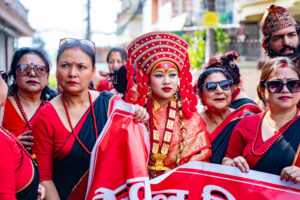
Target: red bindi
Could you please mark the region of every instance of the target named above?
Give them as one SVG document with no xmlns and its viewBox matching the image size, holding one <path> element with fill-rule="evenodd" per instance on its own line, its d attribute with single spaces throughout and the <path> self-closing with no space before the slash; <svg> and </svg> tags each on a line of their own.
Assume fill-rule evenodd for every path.
<svg viewBox="0 0 300 200">
<path fill-rule="evenodd" d="M 286 67 L 286 63 L 282 63 L 281 68 L 285 68 Z"/>
<path fill-rule="evenodd" d="M 77 48 L 74 48 L 74 51 L 77 52 Z"/>
</svg>

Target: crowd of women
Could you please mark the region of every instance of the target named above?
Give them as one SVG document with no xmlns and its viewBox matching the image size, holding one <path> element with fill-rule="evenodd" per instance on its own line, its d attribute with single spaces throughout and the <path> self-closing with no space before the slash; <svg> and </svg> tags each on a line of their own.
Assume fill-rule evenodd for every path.
<svg viewBox="0 0 300 200">
<path fill-rule="evenodd" d="M 300 63 L 298 59 L 291 60 L 285 57 L 277 57 L 266 62 L 262 69 L 257 89 L 259 99 L 263 102 L 265 108 L 261 108 L 243 91 L 239 69 L 236 60 L 240 55 L 236 52 L 230 52 L 214 56 L 202 68 L 203 72 L 198 78 L 196 95 L 193 87 L 186 41 L 177 35 L 166 32 L 151 32 L 138 37 L 128 45 L 127 51 L 121 48 L 112 48 L 107 58 L 110 73 L 97 72 L 95 68 L 95 45 L 92 41 L 77 39 L 62 39 L 57 53 L 56 64 L 56 76 L 60 91 L 51 90 L 47 85 L 50 68 L 46 55 L 40 50 L 28 47 L 18 49 L 13 56 L 9 74 L 11 84 L 8 90 L 5 81 L 0 77 L 0 106 L 5 107 L 2 111 L 3 121 L 0 131 L 0 199 L 84 199 L 87 186 L 91 151 L 117 101 L 122 101 L 133 104 L 136 110 L 135 120 L 146 125 L 151 143 L 150 158 L 148 164 L 149 177 L 153 178 L 169 170 L 190 161 L 202 161 L 238 167 L 243 173 L 252 169 L 278 175 L 283 179 L 298 184 L 300 180 L 299 134 L 300 130 L 300 115 L 297 106 L 300 99 Z M 199 98 L 203 106 L 196 107 Z"/>
</svg>

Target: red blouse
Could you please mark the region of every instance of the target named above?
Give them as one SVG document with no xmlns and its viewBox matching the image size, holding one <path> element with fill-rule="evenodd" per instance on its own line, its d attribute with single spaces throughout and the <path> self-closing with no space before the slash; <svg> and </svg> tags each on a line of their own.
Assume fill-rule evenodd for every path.
<svg viewBox="0 0 300 200">
<path fill-rule="evenodd" d="M 53 164 L 53 158 L 60 160 L 67 156 L 71 150 L 74 142 L 76 140 L 72 132 L 67 129 L 64 125 L 52 104 L 48 102 L 39 112 L 36 118 L 38 118 L 33 125 L 34 147 L 33 145 L 32 152 L 36 155 L 39 166 L 40 177 L 40 181 L 48 180 L 52 180 Z M 74 128 L 75 135 L 79 133 L 89 113 L 91 108 L 89 108 L 85 113 L 77 124 Z M 113 108 L 114 102 L 121 99 L 115 95 L 110 103 L 110 106 L 108 110 L 108 114 L 112 112 Z M 98 100 L 96 99 L 94 103 Z"/>
<path fill-rule="evenodd" d="M 0 164 L 0 199 L 8 199 L 12 200 L 16 199 L 16 193 L 21 191 L 25 189 L 32 181 L 34 176 L 34 167 L 32 162 L 30 158 L 26 154 L 26 153 L 22 151 L 16 142 L 1 129 L 0 130 L 0 157 L 1 155 Z M 14 139 L 17 140 L 17 138 Z"/>
<path fill-rule="evenodd" d="M 34 145 L 32 149 L 33 153 L 36 154 L 39 167 L 40 177 L 40 181 L 48 180 L 52 180 L 53 164 L 53 158 L 61 159 L 68 155 L 76 138 L 72 134 L 64 125 L 52 104 L 48 103 L 39 113 L 37 117 L 39 118 L 38 123 L 35 123 L 33 127 Z M 78 134 L 85 120 L 88 115 L 90 107 L 78 123 L 74 128 L 75 133 Z M 69 136 L 71 138 L 68 140 Z"/>
<path fill-rule="evenodd" d="M 261 129 L 261 122 L 267 110 L 266 111 L 253 115 L 244 117 L 236 126 L 231 136 L 227 150 L 226 156 L 232 159 L 238 156 L 241 156 L 245 158 L 251 169 L 253 169 L 256 164 L 264 154 L 270 147 L 274 142 L 276 140 L 283 134 L 288 124 L 284 125 L 279 131 L 279 132 L 264 142 L 262 138 L 262 134 Z"/>
<path fill-rule="evenodd" d="M 23 118 L 17 111 L 8 97 L 6 100 L 3 122 L 2 126 L 6 129 L 12 133 L 17 137 L 23 133 L 29 130 L 29 129 L 26 123 Z M 36 117 L 37 113 L 36 112 L 30 120 L 30 122 L 34 122 L 33 121 Z M 37 112 L 40 110 L 39 108 Z"/>
</svg>

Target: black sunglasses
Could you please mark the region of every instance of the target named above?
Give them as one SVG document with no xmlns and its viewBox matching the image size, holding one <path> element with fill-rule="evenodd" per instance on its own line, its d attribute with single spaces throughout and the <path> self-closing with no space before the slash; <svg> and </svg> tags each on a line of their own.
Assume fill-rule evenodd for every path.
<svg viewBox="0 0 300 200">
<path fill-rule="evenodd" d="M 47 73 L 47 68 L 46 66 L 38 65 L 34 65 L 32 68 L 31 65 L 27 64 L 19 64 L 21 65 L 17 65 L 17 71 L 19 75 L 24 76 L 28 76 L 30 73 L 32 69 L 35 73 L 37 77 L 42 77 L 46 75 Z"/>
<path fill-rule="evenodd" d="M 203 83 L 202 86 L 206 86 L 205 87 L 208 92 L 213 92 L 217 89 L 217 85 L 219 85 L 222 90 L 226 91 L 231 89 L 232 83 L 230 80 L 223 80 L 219 82 L 211 82 Z"/>
<path fill-rule="evenodd" d="M 288 80 L 285 84 L 283 81 L 279 80 L 272 80 L 274 81 L 262 82 L 262 85 L 267 88 L 270 93 L 280 93 L 285 85 L 291 93 L 293 93 L 300 92 L 300 80 Z"/>
</svg>

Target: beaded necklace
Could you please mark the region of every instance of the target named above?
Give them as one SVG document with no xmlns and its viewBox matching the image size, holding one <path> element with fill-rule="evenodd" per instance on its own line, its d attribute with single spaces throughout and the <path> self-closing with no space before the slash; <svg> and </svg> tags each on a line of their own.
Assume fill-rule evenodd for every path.
<svg viewBox="0 0 300 200">
<path fill-rule="evenodd" d="M 280 130 L 274 132 L 276 133 L 275 137 L 273 136 L 272 140 L 267 147 L 266 149 L 261 152 L 257 153 L 254 148 L 256 140 L 257 140 L 259 132 L 261 132 L 262 123 L 265 116 L 268 110 L 268 108 L 262 115 L 260 121 L 259 121 L 255 137 L 252 143 L 252 153 L 256 156 L 260 156 L 264 155 L 264 154 L 282 134 L 283 133 L 291 126 L 296 119 L 299 113 L 299 112 L 298 108 L 293 118 L 281 128 L 280 129 Z"/>
<path fill-rule="evenodd" d="M 28 119 L 23 107 L 17 95 L 16 96 L 16 92 L 13 96 L 15 101 L 16 101 L 18 108 L 20 111 L 24 120 L 25 120 L 26 125 L 28 126 L 29 130 L 32 130 L 32 126 L 29 120 Z M 42 99 L 42 102 L 38 108 L 37 111 L 40 107 L 40 106 L 45 104 L 45 103 Z"/>
<path fill-rule="evenodd" d="M 19 147 L 21 151 L 22 153 L 22 151 L 25 152 L 26 155 L 31 159 L 35 166 L 37 166 L 36 158 L 35 154 L 31 155 L 27 150 L 17 138 L 12 134 L 1 126 L 0 127 L 1 131 L 6 135 L 12 139 L 12 140 L 16 142 Z"/>
<path fill-rule="evenodd" d="M 71 128 L 71 132 L 77 141 L 85 151 L 89 154 L 91 154 L 91 150 L 90 152 L 87 148 L 81 141 L 75 133 L 74 129 L 72 125 L 68 110 L 64 97 L 64 95 L 62 95 L 61 98 L 65 109 L 69 124 Z M 94 127 L 95 133 L 95 137 L 97 141 L 98 135 L 96 121 L 94 110 L 94 108 L 90 92 L 88 92 L 89 98 L 89 100 L 91 107 L 92 114 Z"/>
</svg>

